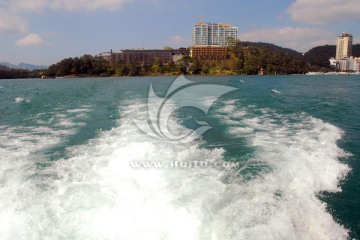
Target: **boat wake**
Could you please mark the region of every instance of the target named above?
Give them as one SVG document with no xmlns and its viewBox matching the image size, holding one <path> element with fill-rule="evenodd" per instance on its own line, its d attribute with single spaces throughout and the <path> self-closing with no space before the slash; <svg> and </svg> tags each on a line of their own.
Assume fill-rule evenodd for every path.
<svg viewBox="0 0 360 240">
<path fill-rule="evenodd" d="M 59 135 L 56 129 L 37 127 L 19 130 L 6 126 L 2 126 L 0 154 L 4 160 L 0 179 L 1 187 L 0 195 L 2 202 L 0 209 L 0 239 L 182 239 L 264 239 L 315 239 L 347 239 L 347 230 L 337 223 L 326 209 L 326 205 L 316 197 L 321 191 L 340 192 L 339 181 L 344 178 L 349 170 L 348 166 L 339 162 L 339 158 L 346 155 L 335 143 L 342 137 L 341 129 L 305 114 L 285 116 L 268 109 L 258 109 L 254 106 L 243 106 L 237 101 L 229 101 L 215 110 L 218 121 L 224 124 L 231 143 L 240 138 L 246 143 L 237 147 L 253 149 L 255 153 L 243 159 L 232 158 L 240 163 L 236 168 L 205 167 L 181 168 L 135 168 L 130 164 L 135 161 L 189 162 L 194 161 L 225 162 L 226 142 L 223 147 L 206 148 L 206 139 L 186 144 L 174 144 L 165 142 L 142 133 L 135 125 L 131 119 L 146 118 L 146 105 L 138 101 L 121 102 L 120 113 L 122 117 L 115 128 L 109 131 L 100 132 L 97 137 L 82 145 L 66 147 L 66 157 L 52 162 L 47 162 L 42 150 L 57 144 L 71 134 L 70 123 L 63 124 L 63 135 Z M 170 122 L 172 129 L 180 131 L 182 127 L 176 119 Z M 87 113 L 88 109 L 79 111 L 69 110 L 69 114 Z"/>
</svg>

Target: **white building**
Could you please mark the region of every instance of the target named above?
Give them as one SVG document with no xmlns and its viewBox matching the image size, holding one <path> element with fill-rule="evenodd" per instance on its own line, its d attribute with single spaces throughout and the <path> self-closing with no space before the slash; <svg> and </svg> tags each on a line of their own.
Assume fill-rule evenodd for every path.
<svg viewBox="0 0 360 240">
<path fill-rule="evenodd" d="M 110 62 L 112 54 L 112 51 L 108 52 L 103 52 L 99 54 L 99 57 L 101 57 L 105 60 Z"/>
<path fill-rule="evenodd" d="M 337 65 L 337 60 L 336 59 L 332 57 L 332 58 L 329 59 L 330 65 L 331 66 L 332 66 L 336 67 Z"/>
<path fill-rule="evenodd" d="M 351 57 L 349 59 L 349 70 L 352 71 L 356 72 L 360 72 L 360 57 L 357 58 Z"/>
<path fill-rule="evenodd" d="M 235 41 L 237 38 L 238 27 L 228 24 L 218 23 L 205 23 L 200 20 L 194 27 L 193 34 L 193 46 L 231 46 L 235 45 Z"/>
<path fill-rule="evenodd" d="M 346 71 L 350 70 L 349 67 L 350 63 L 349 65 L 349 58 L 344 58 L 340 60 L 339 63 L 339 69 L 342 71 Z"/>
<path fill-rule="evenodd" d="M 336 57 L 334 58 L 329 59 L 330 63 L 330 66 L 336 66 L 336 68 L 342 71 L 353 71 L 358 72 L 359 70 L 358 63 L 359 65 L 359 58 L 356 58 L 352 57 L 352 49 L 353 37 L 350 33 L 343 32 L 342 35 L 337 37 L 336 53 Z"/>
<path fill-rule="evenodd" d="M 355 57 L 352 57 L 348 58 L 344 58 L 339 61 L 338 60 L 339 68 L 342 71 L 349 71 L 360 72 L 360 57 L 354 58 Z"/>
<path fill-rule="evenodd" d="M 340 37 L 339 35 L 337 39 L 336 56 L 336 60 L 339 61 L 345 58 L 352 56 L 352 45 L 353 39 L 352 35 L 345 32 L 344 31 Z"/>
</svg>

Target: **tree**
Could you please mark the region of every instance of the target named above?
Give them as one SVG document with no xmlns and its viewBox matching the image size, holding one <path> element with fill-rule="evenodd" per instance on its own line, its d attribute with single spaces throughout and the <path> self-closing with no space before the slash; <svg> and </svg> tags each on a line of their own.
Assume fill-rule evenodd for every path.
<svg viewBox="0 0 360 240">
<path fill-rule="evenodd" d="M 185 55 L 181 58 L 183 59 L 178 60 L 177 63 L 178 65 L 182 66 L 181 70 L 183 71 L 185 68 L 185 73 L 188 73 L 188 71 L 190 67 L 190 65 L 193 61 L 193 60 L 190 56 L 186 55 Z"/>
<path fill-rule="evenodd" d="M 190 72 L 193 74 L 200 74 L 202 71 L 202 65 L 200 61 L 201 60 L 196 59 L 190 67 Z"/>
</svg>

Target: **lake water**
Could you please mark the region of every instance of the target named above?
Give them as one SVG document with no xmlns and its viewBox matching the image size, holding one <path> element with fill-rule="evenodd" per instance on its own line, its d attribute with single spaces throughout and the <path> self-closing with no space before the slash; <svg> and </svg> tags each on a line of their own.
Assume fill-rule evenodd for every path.
<svg viewBox="0 0 360 240">
<path fill-rule="evenodd" d="M 360 76 L 214 76 L 210 77 L 188 77 L 187 85 L 171 85 L 177 77 L 90 78 L 86 79 L 50 79 L 0 80 L 0 239 L 155 239 L 220 239 L 360 239 Z M 149 88 L 157 94 L 149 97 Z M 175 138 L 193 134 L 191 138 L 181 138 Z"/>
</svg>

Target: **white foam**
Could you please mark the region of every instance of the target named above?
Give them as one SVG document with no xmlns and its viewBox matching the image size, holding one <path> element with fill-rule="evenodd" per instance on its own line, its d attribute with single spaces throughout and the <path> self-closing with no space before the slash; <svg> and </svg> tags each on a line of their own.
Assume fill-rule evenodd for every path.
<svg viewBox="0 0 360 240">
<path fill-rule="evenodd" d="M 272 93 L 273 92 L 277 94 L 281 94 L 281 92 L 275 89 L 272 89 Z"/>
<path fill-rule="evenodd" d="M 326 210 L 326 205 L 315 196 L 323 191 L 336 192 L 341 190 L 338 185 L 340 180 L 344 178 L 349 170 L 348 166 L 339 162 L 339 158 L 347 155 L 335 144 L 342 136 L 341 130 L 332 125 L 325 123 L 318 119 L 302 114 L 298 116 L 283 116 L 282 124 L 273 124 L 272 119 L 281 117 L 281 115 L 272 113 L 264 110 L 266 114 L 258 117 L 239 119 L 239 126 L 233 126 L 228 130 L 236 136 L 245 138 L 250 146 L 257 147 L 257 153 L 253 160 L 269 167 L 272 171 L 263 175 L 258 179 L 252 182 L 241 182 L 242 190 L 247 189 L 243 197 L 238 202 L 256 211 L 252 213 L 241 211 L 242 215 L 257 223 L 256 214 L 261 215 L 263 224 L 247 229 L 241 228 L 246 225 L 238 225 L 240 229 L 238 233 L 241 238 L 269 236 L 268 239 L 277 239 L 281 238 L 294 239 L 347 239 L 347 230 L 338 224 Z M 302 120 L 294 122 L 286 121 L 290 118 Z M 250 196 L 254 196 L 248 201 L 244 200 Z M 231 117 L 232 111 L 226 113 Z M 264 212 L 257 212 L 260 208 Z"/>
<path fill-rule="evenodd" d="M 20 97 L 16 97 L 15 100 L 16 103 L 24 102 L 28 103 L 31 101 L 28 99 Z"/>
<path fill-rule="evenodd" d="M 0 159 L 1 163 L 0 168 L 0 197 L 1 201 L 0 206 L 0 239 L 22 239 L 31 238 L 35 235 L 32 229 L 36 224 L 35 218 L 42 217 L 37 214 L 37 209 L 41 206 L 34 206 L 33 203 L 36 203 L 39 196 L 38 193 L 41 187 L 34 176 L 38 175 L 38 170 L 35 164 L 42 164 L 46 163 L 45 157 L 41 154 L 41 150 L 57 144 L 61 141 L 61 134 L 47 127 L 41 127 L 37 128 L 31 127 L 17 127 L 3 126 L 0 135 Z"/>
<path fill-rule="evenodd" d="M 91 106 L 86 105 L 79 108 L 66 110 L 65 112 L 59 113 L 55 115 L 55 118 L 57 122 L 57 126 L 67 128 L 74 128 L 86 125 L 82 120 L 85 120 L 89 118 L 89 115 L 88 115 L 91 110 Z"/>
<path fill-rule="evenodd" d="M 88 112 L 91 110 L 88 108 L 80 108 L 76 109 L 72 109 L 66 111 L 69 113 L 81 113 Z"/>
<path fill-rule="evenodd" d="M 84 123 L 73 123 L 74 115 L 81 111 L 74 111 L 74 113 L 66 114 L 62 114 L 46 113 L 55 115 L 48 120 L 40 120 L 45 113 L 39 113 L 35 118 L 37 124 L 43 125 L 38 127 L 8 126 L 0 126 L 0 159 L 1 163 L 0 170 L 0 197 L 1 201 L 0 206 L 0 239 L 35 239 L 48 238 L 52 236 L 46 237 L 46 224 L 38 224 L 39 220 L 50 221 L 46 212 L 51 210 L 46 205 L 52 193 L 48 190 L 56 179 L 56 172 L 50 169 L 42 167 L 51 165 L 45 154 L 48 149 L 57 146 L 69 136 L 75 132 L 75 127 Z M 52 121 L 65 125 L 60 128 L 53 128 L 49 127 Z M 16 102 L 27 101 L 22 98 L 17 98 Z"/>
<path fill-rule="evenodd" d="M 323 203 L 315 197 L 321 191 L 339 191 L 339 181 L 349 169 L 338 161 L 338 157 L 344 154 L 335 143 L 342 136 L 339 129 L 312 117 L 300 115 L 302 123 L 291 123 L 285 118 L 297 116 L 275 116 L 284 118 L 284 125 L 276 125 L 271 118 L 274 113 L 263 110 L 268 114 L 255 118 L 246 112 L 252 109 L 238 109 L 235 102 L 228 103 L 219 117 L 221 121 L 232 120 L 230 132 L 236 136 L 240 133 L 250 147 L 256 148 L 256 154 L 246 163 L 253 166 L 257 163 L 269 167 L 250 180 L 244 179 L 240 173 L 246 169 L 246 165 L 239 169 L 227 170 L 218 168 L 160 169 L 131 169 L 130 161 L 223 161 L 224 149 L 203 149 L 200 141 L 189 144 L 170 144 L 143 134 L 134 126 L 132 118 L 146 117 L 145 106 L 137 102 L 128 102 L 120 109 L 122 117 L 117 127 L 100 135 L 85 145 L 68 147 L 69 158 L 57 161 L 47 168 L 35 169 L 32 164 L 35 160 L 23 151 L 24 166 L 14 166 L 15 152 L 8 146 L 0 149 L 10 152 L 8 165 L 14 168 L 0 183 L 4 183 L 0 197 L 5 199 L 0 208 L 1 239 L 199 239 L 346 239 L 347 231 L 333 220 Z M 10 131 L 4 135 L 8 139 L 14 132 Z M 223 177 L 230 177 L 231 181 L 224 183 Z M 178 127 L 175 121 L 171 121 L 172 128 Z M 9 177 L 15 175 L 16 183 Z"/>
</svg>

